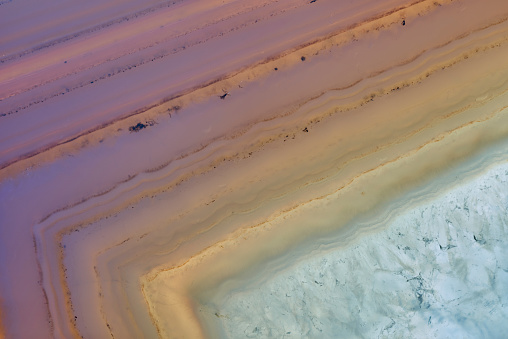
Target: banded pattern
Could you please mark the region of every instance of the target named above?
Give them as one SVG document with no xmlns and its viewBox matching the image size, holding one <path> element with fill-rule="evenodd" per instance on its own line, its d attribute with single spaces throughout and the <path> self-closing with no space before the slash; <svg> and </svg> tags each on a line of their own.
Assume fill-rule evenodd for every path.
<svg viewBox="0 0 508 339">
<path fill-rule="evenodd" d="M 508 136 L 508 2 L 501 0 L 355 0 L 282 0 L 66 1 L 0 1 L 0 329 L 7 337 L 106 338 L 174 337 L 185 338 L 235 336 L 234 325 L 220 306 L 242 287 L 269 280 L 281 270 L 290 270 L 307 252 L 318 258 L 321 240 L 349 231 L 357 241 L 362 236 L 353 220 L 429 182 L 441 172 Z M 255 331 L 248 335 L 266 337 L 269 332 Z"/>
</svg>

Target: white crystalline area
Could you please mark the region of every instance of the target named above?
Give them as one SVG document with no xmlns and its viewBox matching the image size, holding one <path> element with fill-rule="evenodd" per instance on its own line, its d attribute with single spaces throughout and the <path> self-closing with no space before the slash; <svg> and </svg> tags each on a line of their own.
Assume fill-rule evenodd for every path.
<svg viewBox="0 0 508 339">
<path fill-rule="evenodd" d="M 223 305 L 219 315 L 222 325 L 231 338 L 302 338 L 508 338 L 508 210 L 508 163 L 504 162 L 479 176 L 417 206 L 407 209 L 374 227 L 377 231 L 356 238 L 347 245 L 338 247 L 296 265 L 270 280 L 247 290 L 237 291 Z"/>
</svg>

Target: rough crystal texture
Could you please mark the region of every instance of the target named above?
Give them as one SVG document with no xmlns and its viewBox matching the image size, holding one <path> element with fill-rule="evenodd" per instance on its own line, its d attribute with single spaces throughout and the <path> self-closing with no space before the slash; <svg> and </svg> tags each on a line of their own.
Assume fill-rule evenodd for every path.
<svg viewBox="0 0 508 339">
<path fill-rule="evenodd" d="M 253 290 L 236 293 L 225 303 L 221 318 L 224 326 L 231 338 L 293 337 L 386 338 L 499 338 L 508 336 L 508 200 L 508 164 L 504 163 L 471 181 L 453 189 L 445 194 L 393 217 L 379 231 L 357 239 L 343 248 L 338 248 L 320 257 L 301 263 Z"/>
</svg>

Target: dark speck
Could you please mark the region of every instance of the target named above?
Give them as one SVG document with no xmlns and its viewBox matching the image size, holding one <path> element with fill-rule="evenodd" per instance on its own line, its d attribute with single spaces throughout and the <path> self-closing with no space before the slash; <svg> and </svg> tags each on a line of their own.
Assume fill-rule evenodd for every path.
<svg viewBox="0 0 508 339">
<path fill-rule="evenodd" d="M 129 131 L 133 132 L 137 132 L 147 127 L 148 126 L 142 123 L 139 123 L 133 126 L 129 127 Z"/>
<path fill-rule="evenodd" d="M 478 236 L 475 235 L 473 236 L 475 241 L 481 245 L 487 244 L 486 243 L 486 241 L 480 236 L 476 237 Z"/>
</svg>

